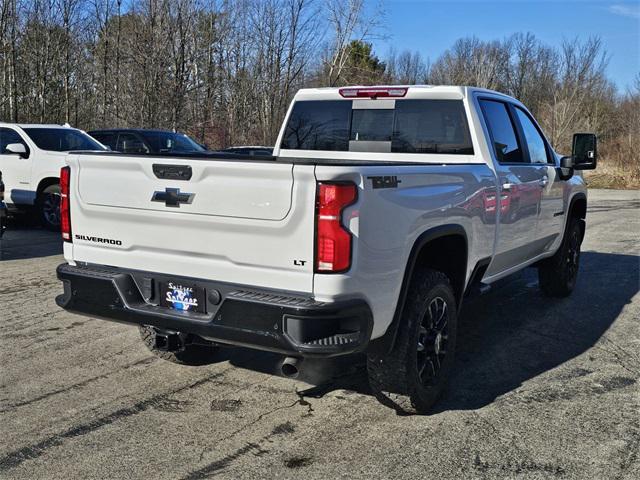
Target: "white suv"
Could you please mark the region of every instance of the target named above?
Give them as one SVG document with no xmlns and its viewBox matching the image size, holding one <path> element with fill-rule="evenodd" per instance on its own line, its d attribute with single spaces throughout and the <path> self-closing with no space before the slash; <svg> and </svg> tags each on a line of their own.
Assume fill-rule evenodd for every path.
<svg viewBox="0 0 640 480">
<path fill-rule="evenodd" d="M 0 123 L 0 165 L 6 190 L 6 203 L 10 210 L 24 209 L 35 207 L 40 220 L 45 228 L 56 230 L 60 227 L 59 202 L 59 176 L 60 168 L 65 165 L 66 152 L 85 150 L 107 150 L 104 146 L 82 131 L 66 125 L 36 125 Z"/>
</svg>

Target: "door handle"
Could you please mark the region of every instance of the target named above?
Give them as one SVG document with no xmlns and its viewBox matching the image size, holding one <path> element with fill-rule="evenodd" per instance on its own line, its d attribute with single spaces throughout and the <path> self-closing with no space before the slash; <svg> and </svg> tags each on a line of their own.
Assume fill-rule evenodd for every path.
<svg viewBox="0 0 640 480">
<path fill-rule="evenodd" d="M 540 179 L 539 183 L 541 187 L 546 187 L 548 183 L 548 176 L 545 175 L 545 176 Z"/>
</svg>

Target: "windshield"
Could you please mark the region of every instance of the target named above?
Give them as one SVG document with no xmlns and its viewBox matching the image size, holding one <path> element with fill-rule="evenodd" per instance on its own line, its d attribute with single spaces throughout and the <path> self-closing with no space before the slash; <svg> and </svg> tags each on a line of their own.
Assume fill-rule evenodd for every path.
<svg viewBox="0 0 640 480">
<path fill-rule="evenodd" d="M 283 137 L 281 149 L 407 153 L 460 154 L 474 154 L 464 106 L 460 100 L 398 100 L 389 108 L 363 108 L 354 101 L 336 100 L 338 101 L 298 101 L 294 106 Z"/>
<path fill-rule="evenodd" d="M 104 150 L 106 149 L 82 131 L 68 128 L 24 128 L 24 130 L 31 139 L 40 149 L 45 150 L 61 152 L 83 150 Z"/>
<path fill-rule="evenodd" d="M 161 153 L 162 152 L 203 152 L 207 150 L 186 135 L 181 133 L 165 132 L 148 132 L 140 132 L 146 143 L 149 145 L 153 152 Z"/>
</svg>

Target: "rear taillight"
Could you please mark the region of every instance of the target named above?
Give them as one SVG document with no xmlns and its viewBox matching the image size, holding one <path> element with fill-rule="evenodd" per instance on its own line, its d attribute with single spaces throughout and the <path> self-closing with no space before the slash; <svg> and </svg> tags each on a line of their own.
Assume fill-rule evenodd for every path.
<svg viewBox="0 0 640 480">
<path fill-rule="evenodd" d="M 60 174 L 60 216 L 62 237 L 64 241 L 70 242 L 72 241 L 71 232 L 71 225 L 69 201 L 70 201 L 69 195 L 70 189 L 70 167 L 62 167 Z"/>
<path fill-rule="evenodd" d="M 343 210 L 357 200 L 357 189 L 354 183 L 335 183 L 319 182 L 317 188 L 316 213 L 316 249 L 315 270 L 319 273 L 334 273 L 343 272 L 349 269 L 351 265 L 352 245 L 352 234 L 343 227 L 341 220 Z"/>
</svg>

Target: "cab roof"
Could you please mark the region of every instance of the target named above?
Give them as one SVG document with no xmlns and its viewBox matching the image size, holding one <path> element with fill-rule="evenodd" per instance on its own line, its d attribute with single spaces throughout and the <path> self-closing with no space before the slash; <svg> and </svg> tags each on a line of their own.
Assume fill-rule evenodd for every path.
<svg viewBox="0 0 640 480">
<path fill-rule="evenodd" d="M 168 133 L 172 134 L 174 133 L 179 134 L 183 134 L 180 132 L 176 132 L 172 130 L 151 128 L 105 128 L 103 129 L 92 129 L 87 133 L 105 133 L 120 132 L 127 133 L 125 132 L 148 133 Z"/>
<path fill-rule="evenodd" d="M 63 129 L 69 129 L 74 128 L 67 124 L 62 125 L 58 124 L 30 124 L 18 123 L 0 122 L 0 127 L 18 127 L 23 129 L 26 128 L 40 128 Z"/>
<path fill-rule="evenodd" d="M 340 90 L 346 89 L 350 90 L 361 89 L 365 90 L 370 89 L 406 89 L 406 95 L 395 98 L 416 99 L 463 99 L 475 92 L 479 92 L 502 96 L 511 99 L 508 95 L 488 89 L 469 86 L 443 86 L 421 85 L 377 85 L 373 86 L 355 85 L 354 86 L 332 87 L 308 88 L 299 90 L 295 96 L 295 100 L 319 100 L 346 99 L 351 100 L 354 98 L 345 98 L 340 94 Z"/>
</svg>

